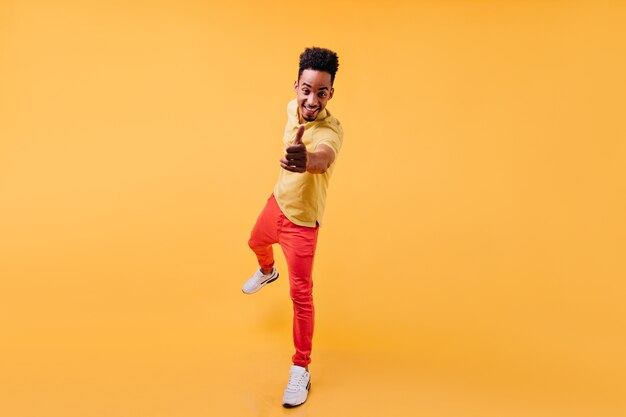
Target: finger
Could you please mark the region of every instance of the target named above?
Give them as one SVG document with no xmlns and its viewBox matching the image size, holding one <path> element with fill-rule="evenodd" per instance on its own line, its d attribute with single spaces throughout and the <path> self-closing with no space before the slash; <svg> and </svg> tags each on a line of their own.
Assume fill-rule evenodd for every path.
<svg viewBox="0 0 626 417">
<path fill-rule="evenodd" d="M 306 147 L 302 144 L 298 145 L 294 145 L 290 146 L 285 149 L 287 153 L 300 153 L 305 154 L 306 152 Z"/>
<path fill-rule="evenodd" d="M 281 160 L 281 164 L 280 162 L 281 168 L 282 168 L 288 171 L 293 172 L 300 173 L 304 173 L 306 170 L 307 169 L 303 167 L 299 167 L 291 166 L 285 163 Z"/>
<path fill-rule="evenodd" d="M 293 143 L 296 145 L 301 144 L 303 144 L 302 139 L 303 134 L 305 129 L 303 124 L 298 129 Z"/>
<path fill-rule="evenodd" d="M 305 172 L 305 168 L 293 167 L 286 166 L 282 168 L 284 169 L 291 172 L 298 173 L 303 173 Z"/>
<path fill-rule="evenodd" d="M 282 158 L 280 160 L 281 165 L 284 165 L 289 167 L 306 168 L 306 160 L 293 160 Z"/>
<path fill-rule="evenodd" d="M 280 162 L 290 166 L 306 166 L 306 161 L 307 160 L 303 159 L 282 158 L 281 157 Z"/>
<path fill-rule="evenodd" d="M 285 158 L 289 160 L 293 159 L 298 160 L 306 160 L 307 158 L 307 153 L 303 152 L 287 152 L 284 156 Z"/>
<path fill-rule="evenodd" d="M 304 160 L 287 160 L 287 164 L 290 166 L 302 167 L 306 167 L 306 161 Z"/>
</svg>

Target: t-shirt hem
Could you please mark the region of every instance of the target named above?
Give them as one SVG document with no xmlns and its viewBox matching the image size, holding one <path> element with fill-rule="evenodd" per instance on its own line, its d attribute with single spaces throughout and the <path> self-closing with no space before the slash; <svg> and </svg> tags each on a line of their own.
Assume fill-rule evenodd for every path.
<svg viewBox="0 0 626 417">
<path fill-rule="evenodd" d="M 282 207 L 281 203 L 277 197 L 276 199 L 276 191 L 274 190 L 273 194 L 276 201 L 281 211 L 289 221 L 299 226 L 314 228 L 319 224 L 321 227 L 321 222 L 318 220 L 311 222 L 304 222 L 294 218 L 294 217 L 287 214 L 285 209 Z"/>
</svg>

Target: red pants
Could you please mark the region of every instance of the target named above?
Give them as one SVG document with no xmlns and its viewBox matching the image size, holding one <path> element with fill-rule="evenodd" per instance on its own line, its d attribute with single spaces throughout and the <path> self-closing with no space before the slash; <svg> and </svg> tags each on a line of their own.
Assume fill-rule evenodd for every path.
<svg viewBox="0 0 626 417">
<path fill-rule="evenodd" d="M 250 247 L 256 254 L 260 267 L 264 269 L 272 269 L 274 262 L 272 244 L 276 243 L 280 244 L 286 259 L 289 271 L 290 294 L 293 302 L 294 315 L 293 320 L 293 338 L 296 351 L 292 358 L 293 364 L 305 367 L 310 363 L 310 358 L 314 325 L 314 310 L 312 292 L 313 285 L 312 272 L 317 240 L 319 225 L 314 228 L 300 226 L 292 223 L 282 212 L 272 194 L 257 220 L 248 243 Z"/>
</svg>

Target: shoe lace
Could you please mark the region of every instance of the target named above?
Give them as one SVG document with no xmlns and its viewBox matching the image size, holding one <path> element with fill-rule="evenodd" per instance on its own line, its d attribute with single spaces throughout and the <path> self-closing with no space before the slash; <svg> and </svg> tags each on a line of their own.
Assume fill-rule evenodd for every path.
<svg viewBox="0 0 626 417">
<path fill-rule="evenodd" d="M 287 387 L 287 390 L 293 392 L 297 391 L 303 387 L 305 379 L 305 374 L 298 375 L 296 374 L 291 374 L 290 377 Z"/>
</svg>

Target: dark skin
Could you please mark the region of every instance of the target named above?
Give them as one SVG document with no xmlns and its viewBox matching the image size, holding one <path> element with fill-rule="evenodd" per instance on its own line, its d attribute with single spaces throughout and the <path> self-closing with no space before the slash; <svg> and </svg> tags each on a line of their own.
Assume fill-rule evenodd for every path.
<svg viewBox="0 0 626 417">
<path fill-rule="evenodd" d="M 308 172 L 314 174 L 321 174 L 327 171 L 334 160 L 335 155 L 332 149 L 324 144 L 318 145 L 317 149 L 313 152 L 307 152 L 306 147 L 302 142 L 302 136 L 304 132 L 304 126 L 300 125 L 292 146 L 287 147 L 285 157 L 280 159 L 280 164 L 282 168 L 292 172 L 301 173 Z"/>
<path fill-rule="evenodd" d="M 305 69 L 293 86 L 297 96 L 299 121 L 302 123 L 314 121 L 334 94 L 330 73 L 309 69 Z M 335 153 L 330 147 L 323 144 L 318 145 L 313 152 L 308 152 L 302 141 L 305 126 L 301 125 L 296 134 L 293 144 L 286 148 L 284 157 L 279 160 L 282 168 L 291 172 L 301 173 L 308 172 L 314 174 L 320 174 L 325 173 L 335 160 Z"/>
<path fill-rule="evenodd" d="M 295 83 L 294 88 L 297 96 L 299 121 L 301 125 L 299 127 L 292 145 L 288 146 L 285 150 L 285 156 L 279 160 L 282 168 L 288 171 L 298 173 L 308 172 L 312 174 L 320 174 L 325 173 L 335 160 L 335 153 L 328 145 L 319 144 L 313 152 L 308 152 L 302 140 L 305 129 L 304 123 L 314 121 L 333 95 L 333 91 L 330 73 L 306 69 Z M 271 270 L 261 270 L 265 274 L 269 274 Z M 308 365 L 304 369 L 309 370 Z"/>
</svg>

